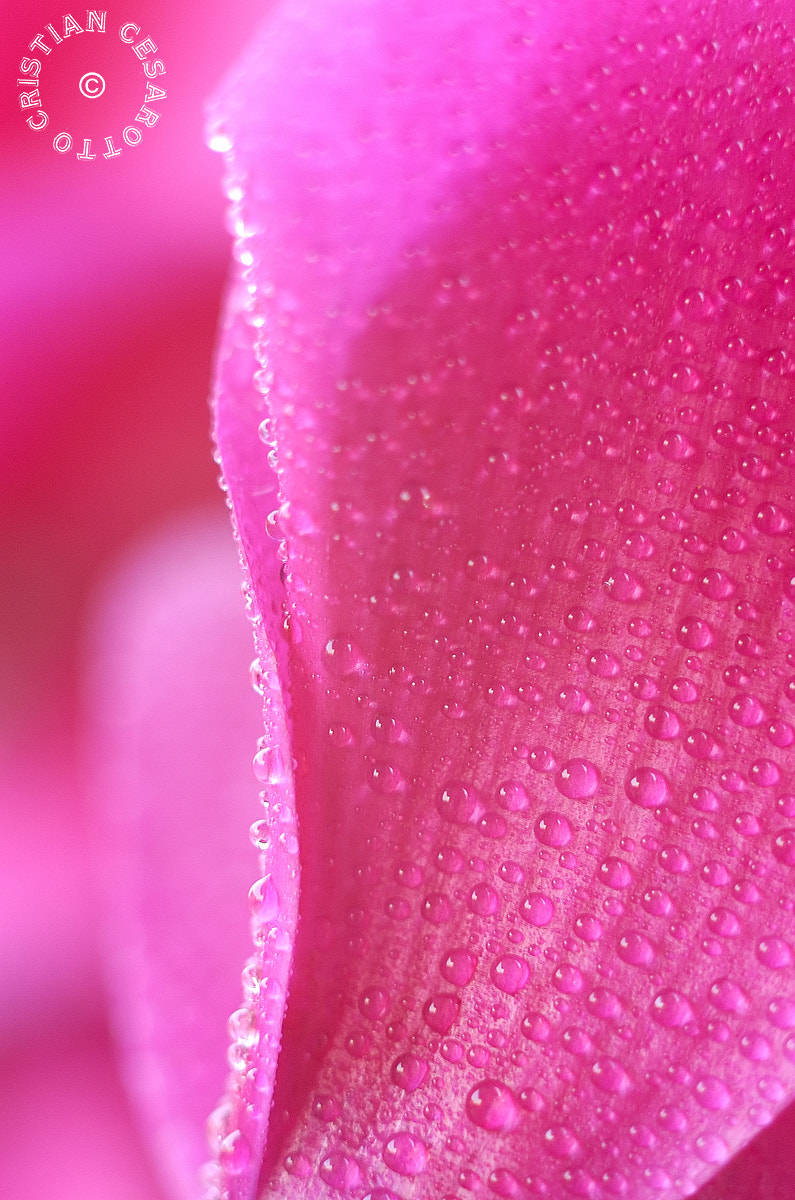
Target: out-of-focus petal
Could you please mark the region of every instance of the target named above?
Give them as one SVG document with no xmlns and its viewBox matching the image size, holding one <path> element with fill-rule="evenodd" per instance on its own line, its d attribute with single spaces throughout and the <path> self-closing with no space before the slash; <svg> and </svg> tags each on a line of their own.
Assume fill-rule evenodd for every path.
<svg viewBox="0 0 795 1200">
<path fill-rule="evenodd" d="M 104 1024 L 94 1020 L 74 1021 L 70 1030 L 61 1030 L 58 1015 L 50 1015 L 36 1033 L 0 1057 L 0 1122 L 3 1132 L 0 1160 L 0 1195 L 28 1200 L 167 1200 L 154 1180 L 119 1081 L 114 1052 Z"/>
<path fill-rule="evenodd" d="M 105 872 L 106 931 L 110 962 L 109 984 L 131 1089 L 171 1196 L 188 1198 L 198 1195 L 198 1169 L 208 1155 L 204 1122 L 223 1090 L 228 1069 L 245 1072 L 257 1050 L 241 1006 L 240 971 L 252 951 L 245 895 L 256 878 L 256 857 L 245 836 L 248 824 L 264 817 L 250 765 L 262 727 L 261 707 L 248 682 L 253 640 L 241 606 L 239 572 L 225 521 L 212 515 L 176 526 L 142 548 L 119 573 L 105 599 L 92 653 L 97 664 L 91 697 L 95 729 L 93 756 L 105 826 L 101 857 Z M 238 1052 L 226 1067 L 227 1021 L 232 1011 Z M 254 966 L 248 972 L 249 986 L 258 993 L 260 978 Z M 218 1113 L 213 1130 L 218 1133 L 225 1113 Z"/>
<path fill-rule="evenodd" d="M 262 1186 L 291 1200 L 325 1188 L 378 1198 L 453 1196 L 459 1187 L 510 1197 L 690 1195 L 784 1106 L 795 1090 L 791 869 L 795 865 L 792 636 L 795 425 L 791 393 L 793 107 L 786 81 L 793 50 L 784 7 L 728 3 L 707 22 L 696 7 L 566 6 L 371 4 L 284 5 L 231 82 L 212 126 L 215 144 L 230 150 L 230 193 L 238 202 L 238 253 L 270 409 L 281 493 L 297 801 L 302 833 L 301 923 Z M 267 482 L 249 467 L 231 489 L 238 507 Z M 253 579 L 267 542 L 264 524 L 246 546 Z"/>
</svg>

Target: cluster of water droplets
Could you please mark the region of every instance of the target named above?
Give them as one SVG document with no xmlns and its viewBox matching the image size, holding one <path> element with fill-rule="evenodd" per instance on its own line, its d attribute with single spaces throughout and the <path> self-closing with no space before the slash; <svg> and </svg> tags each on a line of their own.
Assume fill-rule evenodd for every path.
<svg viewBox="0 0 795 1200">
<path fill-rule="evenodd" d="M 274 632 L 283 625 L 284 602 L 276 585 L 268 596 L 257 595 L 259 581 L 272 567 L 266 558 L 252 554 L 252 528 L 278 494 L 272 445 L 266 443 L 267 463 L 263 463 L 253 512 L 235 502 L 234 488 L 221 476 L 244 569 L 243 597 L 259 653 L 250 666 L 250 681 L 255 692 L 262 698 L 264 734 L 258 741 L 252 764 L 253 782 L 259 784 L 263 815 L 251 826 L 250 838 L 258 859 L 259 876 L 249 889 L 248 900 L 253 953 L 243 967 L 241 1005 L 229 1018 L 228 1074 L 225 1095 L 208 1120 L 207 1133 L 212 1159 L 202 1170 L 202 1184 L 207 1200 L 239 1200 L 250 1195 L 264 1147 L 281 1036 L 296 919 L 299 870 L 297 829 L 293 792 L 293 769 L 287 725 L 287 698 L 282 689 Z M 268 383 L 262 370 L 253 372 L 255 363 L 252 342 L 261 326 L 254 288 L 239 252 L 243 274 L 230 291 L 225 333 L 217 366 L 216 395 L 216 458 L 234 484 L 239 468 L 233 452 L 250 453 L 250 448 L 230 445 L 230 421 L 227 407 L 232 403 L 260 412 Z M 234 205 L 243 193 L 231 179 L 227 191 Z M 259 442 L 268 442 L 267 420 L 260 419 Z M 245 232 L 233 212 L 238 237 Z"/>
<path fill-rule="evenodd" d="M 615 37 L 578 100 L 541 87 L 532 98 L 538 126 L 571 118 L 567 151 L 522 131 L 471 187 L 461 221 L 411 250 L 387 293 L 354 320 L 313 327 L 306 307 L 269 284 L 276 250 L 261 228 L 240 226 L 237 256 L 265 317 L 255 336 L 275 414 L 261 430 L 286 498 L 263 522 L 284 571 L 295 700 L 296 784 L 310 873 L 272 1122 L 270 1195 L 349 1194 L 361 1200 L 460 1199 L 481 1192 L 514 1198 L 689 1196 L 747 1135 L 770 1121 L 795 1087 L 792 869 L 795 865 L 795 645 L 795 406 L 786 336 L 795 308 L 788 255 L 795 249 L 795 216 L 785 205 L 795 111 L 777 72 L 793 49 L 780 30 L 730 25 L 717 38 L 665 34 L 651 17 L 642 42 Z M 238 1108 L 214 1119 L 229 1178 L 257 1103 L 248 1072 Z M 248 1039 L 268 1021 L 252 1002 L 233 1018 L 233 1060 L 250 1063 Z M 255 937 L 265 944 L 278 924 L 273 889 L 265 878 L 253 890 Z M 270 742 L 258 751 L 254 770 L 270 786 L 284 767 Z M 305 261 L 332 276 L 345 266 L 308 249 Z M 693 131 L 695 90 L 715 119 Z M 345 360 L 331 386 L 321 364 Z M 555 46 L 551 74 L 569 51 Z"/>
</svg>

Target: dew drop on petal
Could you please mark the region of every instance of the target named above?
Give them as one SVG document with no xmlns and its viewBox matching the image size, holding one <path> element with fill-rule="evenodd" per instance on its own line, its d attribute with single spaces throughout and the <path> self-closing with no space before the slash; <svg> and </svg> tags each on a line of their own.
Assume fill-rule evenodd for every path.
<svg viewBox="0 0 795 1200">
<path fill-rule="evenodd" d="M 610 856 L 601 864 L 599 875 L 602 882 L 611 889 L 622 890 L 629 887 L 635 881 L 631 868 L 624 860 L 614 856 Z"/>
<path fill-rule="evenodd" d="M 524 900 L 520 911 L 523 919 L 533 926 L 540 927 L 548 925 L 554 916 L 554 907 L 552 901 L 545 895 L 541 893 L 531 893 Z"/>
<path fill-rule="evenodd" d="M 512 996 L 524 989 L 530 977 L 530 968 L 528 963 L 523 959 L 517 956 L 508 954 L 501 957 L 493 965 L 490 972 L 490 977 L 495 986 L 505 993 Z"/>
<path fill-rule="evenodd" d="M 477 1085 L 468 1094 L 465 1107 L 467 1116 L 473 1124 L 484 1130 L 506 1132 L 516 1127 L 520 1115 L 512 1092 L 507 1086 L 498 1081 L 487 1079 Z"/>
<path fill-rule="evenodd" d="M 625 785 L 625 791 L 629 799 L 642 808 L 653 809 L 663 807 L 670 802 L 671 796 L 670 785 L 665 775 L 659 770 L 642 766 L 635 769 L 627 778 Z"/>
<path fill-rule="evenodd" d="M 773 854 L 776 859 L 783 864 L 790 867 L 795 867 L 795 829 L 791 828 L 787 828 L 780 831 L 775 837 L 773 841 Z"/>
<path fill-rule="evenodd" d="M 382 1156 L 385 1163 L 390 1169 L 403 1176 L 413 1177 L 423 1172 L 427 1162 L 427 1148 L 422 1140 L 410 1133 L 402 1131 L 395 1134 L 385 1145 Z"/>
<path fill-rule="evenodd" d="M 544 812 L 538 819 L 535 825 L 535 835 L 538 841 L 544 845 L 551 847 L 560 848 L 568 845 L 572 838 L 572 829 L 566 817 L 556 812 Z"/>
<path fill-rule="evenodd" d="M 591 1077 L 595 1085 L 602 1091 L 613 1094 L 624 1095 L 632 1089 L 632 1082 L 628 1074 L 619 1061 L 611 1057 L 604 1057 L 596 1060 L 593 1064 L 591 1070 Z"/>
<path fill-rule="evenodd" d="M 570 799 L 588 799 L 595 795 L 599 786 L 599 775 L 596 766 L 586 759 L 576 758 L 570 760 L 561 768 L 556 779 L 556 785 L 559 791 L 566 797 Z"/>
<path fill-rule="evenodd" d="M 677 1028 L 691 1023 L 694 1019 L 693 1009 L 687 997 L 683 994 L 672 989 L 665 989 L 658 993 L 653 1002 L 652 1009 L 652 1015 L 657 1022 L 666 1028 Z"/>
</svg>

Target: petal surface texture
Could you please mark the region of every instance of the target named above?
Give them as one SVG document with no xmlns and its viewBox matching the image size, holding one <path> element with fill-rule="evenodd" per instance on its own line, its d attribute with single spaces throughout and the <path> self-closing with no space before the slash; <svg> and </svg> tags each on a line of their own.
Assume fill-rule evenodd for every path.
<svg viewBox="0 0 795 1200">
<path fill-rule="evenodd" d="M 259 608 L 269 605 L 281 548 L 302 876 L 299 929 L 267 1148 L 258 1186 L 262 1196 L 438 1200 L 481 1193 L 507 1197 L 690 1197 L 795 1095 L 795 774 L 794 536 L 795 111 L 789 89 L 793 51 L 791 5 L 600 4 L 337 2 L 279 8 L 216 104 L 210 140 L 227 151 L 247 327 L 261 367 L 246 437 L 264 428 L 281 492 L 272 517 L 257 517 L 260 493 L 272 489 L 265 447 L 227 475 Z M 219 444 L 227 421 L 245 424 L 245 409 L 220 395 Z"/>
</svg>

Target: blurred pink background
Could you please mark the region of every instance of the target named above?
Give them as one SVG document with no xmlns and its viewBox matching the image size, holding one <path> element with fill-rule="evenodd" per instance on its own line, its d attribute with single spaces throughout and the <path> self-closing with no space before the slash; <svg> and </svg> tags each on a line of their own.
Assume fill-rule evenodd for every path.
<svg viewBox="0 0 795 1200">
<path fill-rule="evenodd" d="M 135 1131 L 118 1077 L 105 1016 L 86 840 L 86 806 L 79 779 L 81 649 L 84 627 L 95 591 L 132 543 L 174 515 L 200 508 L 224 509 L 210 452 L 208 398 L 216 326 L 230 252 L 221 185 L 222 161 L 204 146 L 202 105 L 262 17 L 263 4 L 138 0 L 131 6 L 108 10 L 108 41 L 101 48 L 109 83 L 105 113 L 129 101 L 123 89 L 115 100 L 109 86 L 119 63 L 116 29 L 131 20 L 156 42 L 166 70 L 158 125 L 116 159 L 84 162 L 52 150 L 55 122 L 38 134 L 28 128 L 17 101 L 19 62 L 48 21 L 60 28 L 62 12 L 42 3 L 3 4 L 0 39 L 2 343 L 0 398 L 0 820 L 0 1195 L 13 1200 L 158 1200 L 160 1194 Z M 91 108 L 75 94 L 57 91 L 68 120 Z M 67 48 L 44 63 L 56 83 L 64 76 Z"/>
</svg>

